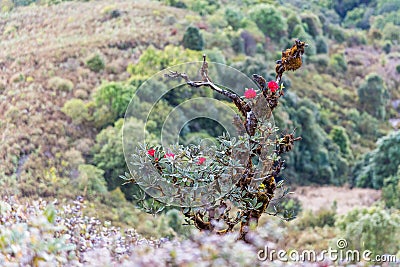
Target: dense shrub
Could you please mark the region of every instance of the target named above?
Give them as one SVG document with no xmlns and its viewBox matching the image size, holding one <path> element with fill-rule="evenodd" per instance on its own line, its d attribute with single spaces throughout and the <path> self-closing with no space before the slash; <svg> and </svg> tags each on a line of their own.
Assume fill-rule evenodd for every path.
<svg viewBox="0 0 400 267">
<path fill-rule="evenodd" d="M 337 42 L 339 43 L 343 43 L 346 39 L 346 36 L 344 30 L 340 27 L 336 25 L 329 25 L 328 30 L 327 28 L 327 33 L 329 37 L 333 39 Z"/>
<path fill-rule="evenodd" d="M 250 57 L 246 57 L 244 61 L 237 62 L 231 65 L 235 68 L 236 68 L 242 72 L 249 76 L 255 73 L 265 74 L 265 71 L 266 67 L 265 62 L 256 58 Z"/>
<path fill-rule="evenodd" d="M 307 33 L 311 35 L 314 38 L 318 36 L 322 33 L 321 27 L 322 27 L 321 23 L 317 15 L 316 15 L 312 13 L 303 13 L 301 17 L 302 22 L 306 25 L 306 29 Z"/>
<path fill-rule="evenodd" d="M 89 57 L 86 61 L 86 65 L 91 71 L 95 72 L 99 72 L 105 68 L 105 62 L 102 56 L 101 55 L 96 53 L 96 54 L 89 56 Z"/>
<path fill-rule="evenodd" d="M 233 50 L 237 53 L 244 53 L 245 51 L 245 46 L 243 38 L 239 35 L 241 34 L 234 34 L 231 38 L 231 45 Z"/>
<path fill-rule="evenodd" d="M 333 7 L 336 12 L 342 17 L 340 18 L 344 18 L 349 11 L 355 8 L 365 1 L 361 0 L 349 0 L 347 1 L 333 1 Z"/>
<path fill-rule="evenodd" d="M 125 113 L 127 107 L 135 90 L 133 86 L 126 85 L 121 83 L 111 82 L 109 83 L 105 83 L 95 90 L 93 97 L 95 102 L 95 122 L 98 127 L 102 127 L 113 122 L 118 118 L 123 117 Z M 103 118 L 109 118 L 104 121 Z"/>
<path fill-rule="evenodd" d="M 389 54 L 391 50 L 391 43 L 389 42 L 385 42 L 385 43 L 382 48 L 383 51 L 387 54 Z"/>
<path fill-rule="evenodd" d="M 356 182 L 358 186 L 371 187 L 378 189 L 382 188 L 385 178 L 396 175 L 400 164 L 400 131 L 396 131 L 378 140 L 376 149 L 364 155 L 363 159 L 358 164 L 355 169 Z"/>
<path fill-rule="evenodd" d="M 398 19 L 398 12 L 394 11 L 395 12 L 386 13 L 383 15 L 381 15 L 375 16 L 371 26 L 370 31 L 376 31 L 381 33 L 384 28 L 387 24 L 392 24 L 398 26 L 400 25 L 400 21 Z"/>
<path fill-rule="evenodd" d="M 305 212 L 302 213 L 302 215 L 297 223 L 299 227 L 303 230 L 310 227 L 314 228 L 317 227 L 321 227 L 321 228 L 326 226 L 331 227 L 335 225 L 335 223 L 337 215 L 335 209 L 331 208 L 331 209 L 324 208 L 319 210 L 315 213 L 309 210 Z"/>
<path fill-rule="evenodd" d="M 91 200 L 93 200 L 102 196 L 107 192 L 106 182 L 103 177 L 104 171 L 92 165 L 87 164 L 83 164 L 78 167 L 79 177 L 77 182 L 78 188 L 82 193 L 82 195 L 86 197 Z"/>
<path fill-rule="evenodd" d="M 364 33 L 365 32 L 357 31 L 359 30 L 355 30 L 351 29 L 353 30 L 348 30 L 346 33 L 346 46 L 350 47 L 364 45 L 367 43 L 367 39 Z"/>
<path fill-rule="evenodd" d="M 125 160 L 123 156 L 122 136 L 122 132 L 123 120 L 121 119 L 116 122 L 114 127 L 110 126 L 102 130 L 96 137 L 96 141 L 94 146 L 92 149 L 93 161 L 96 166 L 102 170 L 105 175 L 105 178 L 107 182 L 107 186 L 109 190 L 113 190 L 121 184 L 119 177 L 122 174 L 126 172 Z"/>
<path fill-rule="evenodd" d="M 392 23 L 387 23 L 383 29 L 382 33 L 384 39 L 390 41 L 394 44 L 396 45 L 400 44 L 400 26 L 395 25 Z"/>
<path fill-rule="evenodd" d="M 400 249 L 400 244 L 398 241 L 400 237 L 400 216 L 396 213 L 392 213 L 379 206 L 374 206 L 369 208 L 360 210 L 356 209 L 348 213 L 337 221 L 336 225 L 341 231 L 344 237 L 350 243 L 346 249 L 357 249 L 358 251 L 369 250 L 375 255 L 380 254 L 396 254 Z"/>
<path fill-rule="evenodd" d="M 400 164 L 398 169 L 397 174 L 396 174 L 384 179 L 383 183 L 382 192 L 382 199 L 384 200 L 386 207 L 390 208 L 393 207 L 399 209 L 400 209 Z"/>
<path fill-rule="evenodd" d="M 330 133 L 330 137 L 333 141 L 335 143 L 339 146 L 341 153 L 346 156 L 350 156 L 351 154 L 350 145 L 350 141 L 346 131 L 343 127 L 339 126 L 334 126 L 331 131 Z"/>
<path fill-rule="evenodd" d="M 53 77 L 48 80 L 48 87 L 54 90 L 69 92 L 70 91 L 74 88 L 74 84 L 70 80 L 59 77 L 55 76 L 57 77 Z"/>
<path fill-rule="evenodd" d="M 294 12 L 287 17 L 288 32 L 289 36 L 294 36 L 293 33 L 294 28 L 298 25 L 301 25 L 301 20 L 298 14 Z"/>
<path fill-rule="evenodd" d="M 74 123 L 78 125 L 80 124 L 91 120 L 91 115 L 90 117 L 88 106 L 80 99 L 76 99 L 75 98 L 68 100 L 64 105 L 61 112 L 64 112 L 67 116 L 71 118 Z"/>
<path fill-rule="evenodd" d="M 379 0 L 378 2 L 377 0 L 377 5 L 378 13 L 380 14 L 397 11 L 400 10 L 400 3 L 396 0 Z"/>
<path fill-rule="evenodd" d="M 184 2 L 177 0 L 166 0 L 166 2 L 165 0 L 166 4 L 177 8 L 187 8 L 186 4 Z"/>
<path fill-rule="evenodd" d="M 385 110 L 386 108 L 386 104 L 388 100 L 388 92 L 384 83 L 383 79 L 378 74 L 372 73 L 367 76 L 365 80 L 359 87 L 357 91 L 358 95 L 358 100 L 360 108 L 375 117 L 379 119 L 384 119 L 386 114 Z"/>
<path fill-rule="evenodd" d="M 202 16 L 210 14 L 212 14 L 217 11 L 220 7 L 220 2 L 216 0 L 198 0 L 196 1 L 188 1 L 184 3 L 186 3 L 188 8 L 198 13 Z"/>
<path fill-rule="evenodd" d="M 316 55 L 310 58 L 309 57 L 310 63 L 312 63 L 316 67 L 318 71 L 323 72 L 324 72 L 329 65 L 329 57 L 326 55 L 324 54 L 320 54 L 322 55 Z"/>
<path fill-rule="evenodd" d="M 347 13 L 345 19 L 344 17 L 343 25 L 348 28 L 354 28 L 356 27 L 364 30 L 368 30 L 370 27 L 370 18 L 373 14 L 373 10 L 372 8 L 368 8 L 364 5 L 361 6 L 356 8 L 355 8 L 348 12 Z"/>
<path fill-rule="evenodd" d="M 280 205 L 285 211 L 289 212 L 295 217 L 299 216 L 300 212 L 302 211 L 302 207 L 301 203 L 298 199 L 294 197 L 292 197 L 285 199 Z"/>
<path fill-rule="evenodd" d="M 374 29 L 371 28 L 368 33 L 368 39 L 369 43 L 374 43 L 382 39 L 383 38 L 382 33 L 380 30 Z"/>
<path fill-rule="evenodd" d="M 176 65 L 184 62 L 197 61 L 202 55 L 201 51 L 196 51 L 188 49 L 183 49 L 180 47 L 169 45 L 162 50 L 156 49 L 152 46 L 148 47 L 141 55 L 138 62 L 134 64 L 129 64 L 127 69 L 129 73 L 134 76 L 135 84 L 131 84 L 137 86 L 147 80 L 147 78 L 155 73 L 168 67 Z"/>
<path fill-rule="evenodd" d="M 379 133 L 377 126 L 379 122 L 376 118 L 365 112 L 360 113 L 357 109 L 353 108 L 354 109 L 350 109 L 347 113 L 348 118 L 353 124 L 350 130 L 355 132 L 358 133 L 366 138 L 373 139 L 374 141 L 378 137 Z"/>
<path fill-rule="evenodd" d="M 124 121 L 122 118 L 115 122 L 113 127 L 110 126 L 102 130 L 96 137 L 96 141 L 92 149 L 93 163 L 104 172 L 104 178 L 107 183 L 107 187 L 110 191 L 115 189 L 121 185 L 123 181 L 118 177 L 128 171 L 125 160 L 123 151 L 122 136 L 123 127 L 128 128 L 131 135 L 130 141 L 134 144 L 141 141 L 140 136 L 142 136 L 144 128 L 145 127 L 143 122 L 138 120 L 127 120 L 124 126 Z M 135 191 L 135 187 L 131 185 L 122 187 L 121 190 L 124 192 L 127 199 L 132 199 L 132 196 Z M 147 134 L 148 142 L 151 143 L 152 135 Z"/>
<path fill-rule="evenodd" d="M 205 47 L 208 49 L 217 49 L 224 50 L 228 49 L 231 45 L 230 37 L 227 32 L 226 32 L 222 30 L 218 30 L 214 33 L 210 33 L 206 32 L 203 34 L 206 45 Z"/>
<path fill-rule="evenodd" d="M 296 133 L 302 136 L 302 141 L 295 149 L 295 153 L 288 159 L 287 164 L 288 171 L 296 173 L 296 182 L 301 184 L 316 183 L 320 184 L 322 183 L 343 184 L 347 179 L 348 167 L 348 163 L 341 154 L 339 146 L 329 139 L 327 134 L 323 129 L 317 120 L 321 117 L 317 105 L 308 99 L 304 99 L 300 101 L 294 101 L 287 99 L 289 108 L 285 108 L 289 115 L 289 118 L 297 128 Z"/>
<path fill-rule="evenodd" d="M 228 9 L 225 9 L 225 18 L 228 23 L 232 28 L 234 30 L 235 30 L 239 29 L 242 25 L 243 17 L 242 13 L 238 10 L 230 8 L 226 8 Z"/>
<path fill-rule="evenodd" d="M 182 42 L 183 42 L 183 46 L 188 49 L 195 50 L 199 50 L 197 51 L 203 50 L 204 46 L 204 40 L 202 35 L 200 31 L 197 27 L 193 26 L 189 26 L 186 30 L 184 34 Z"/>
<path fill-rule="evenodd" d="M 251 9 L 249 14 L 251 19 L 256 23 L 259 28 L 264 34 L 266 36 L 277 42 L 282 41 L 283 37 L 287 36 L 287 23 L 285 18 L 281 14 L 275 6 L 271 5 L 265 4 L 261 4 L 255 6 Z"/>
<path fill-rule="evenodd" d="M 332 74 L 335 75 L 335 73 L 340 72 L 338 73 L 343 73 L 347 71 L 347 63 L 345 57 L 343 53 L 336 53 L 331 56 L 329 64 L 331 69 L 333 70 Z"/>
<path fill-rule="evenodd" d="M 327 54 L 328 52 L 328 45 L 327 41 L 324 37 L 320 36 L 319 35 L 316 39 L 316 53 L 319 54 Z"/>
</svg>

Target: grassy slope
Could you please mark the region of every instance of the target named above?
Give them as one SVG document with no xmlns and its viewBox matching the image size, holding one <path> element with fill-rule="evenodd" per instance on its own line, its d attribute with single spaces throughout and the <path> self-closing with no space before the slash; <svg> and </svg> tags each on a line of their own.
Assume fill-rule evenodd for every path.
<svg viewBox="0 0 400 267">
<path fill-rule="evenodd" d="M 177 43 L 181 36 L 170 36 L 170 26 L 164 25 L 163 20 L 166 14 L 172 14 L 181 20 L 188 11 L 161 6 L 155 7 L 154 3 L 139 1 L 123 0 L 112 2 L 107 1 L 77 2 L 68 2 L 48 7 L 21 7 L 8 14 L 0 14 L 0 32 L 1 38 L 0 63 L 0 179 L 8 180 L 11 185 L 19 185 L 26 197 L 39 193 L 43 197 L 56 197 L 62 199 L 73 199 L 81 193 L 72 188 L 70 182 L 60 179 L 68 169 L 64 155 L 72 148 L 79 150 L 86 156 L 90 149 L 97 131 L 73 125 L 70 121 L 60 110 L 66 101 L 78 95 L 84 100 L 88 100 L 94 89 L 104 81 L 123 81 L 129 77 L 126 68 L 128 64 L 137 60 L 143 49 L 150 45 L 162 47 L 169 43 Z M 88 216 L 97 216 L 121 225 L 129 222 L 120 220 L 132 214 L 124 214 L 123 209 L 132 209 L 132 203 L 120 203 L 118 208 L 103 203 L 89 204 Z M 101 53 L 106 62 L 106 69 L 98 73 L 90 71 L 85 65 L 86 60 L 92 53 Z M 56 76 L 70 80 L 74 86 L 73 90 L 65 92 L 49 88 L 48 79 Z M 121 13 L 120 17 L 111 19 L 108 12 L 117 8 Z M 14 187 L 2 188 L 2 194 L 15 193 Z M 146 218 L 141 215 L 135 219 L 138 223 Z M 142 224 L 144 229 L 154 229 L 155 225 L 149 227 Z M 54 172 L 52 166 L 57 166 Z"/>
<path fill-rule="evenodd" d="M 294 188 L 295 195 L 301 203 L 304 210 L 311 210 L 314 212 L 324 209 L 330 209 L 336 201 L 337 209 L 337 213 L 341 215 L 345 214 L 354 208 L 359 207 L 368 207 L 380 199 L 380 190 L 356 188 L 351 189 L 344 187 L 322 186 L 324 187 L 306 186 Z"/>
<path fill-rule="evenodd" d="M 65 152 L 76 139 L 84 137 L 93 138 L 93 133 L 71 126 L 66 117 L 59 111 L 65 101 L 79 94 L 81 98 L 86 99 L 103 80 L 125 80 L 128 76 L 126 69 L 127 64 L 136 60 L 140 54 L 140 50 L 151 44 L 162 47 L 171 42 L 177 43 L 178 37 L 170 37 L 170 26 L 163 24 L 162 20 L 166 13 L 173 14 L 180 20 L 187 11 L 165 7 L 159 7 L 155 10 L 154 5 L 141 1 L 116 1 L 111 5 L 104 0 L 94 2 L 67 2 L 60 5 L 45 7 L 29 7 L 19 8 L 11 13 L 0 17 L 0 32 L 2 36 L 0 56 L 0 65 L 2 69 L 0 76 L 1 99 L 0 106 L 0 133 L 1 131 L 0 157 L 6 173 L 11 173 L 18 169 L 20 173 L 25 169 L 23 165 L 36 164 L 51 166 L 44 162 L 55 160 L 57 154 Z M 100 52 L 106 59 L 106 70 L 99 73 L 95 73 L 86 68 L 84 63 L 86 58 L 94 52 Z M 48 80 L 55 75 L 72 81 L 75 88 L 70 92 L 57 92 L 48 86 Z M 121 17 L 110 19 L 107 11 L 118 9 L 121 13 Z M 17 162 L 21 155 L 28 155 L 23 162 Z M 31 162 L 37 155 L 42 161 Z M 29 156 L 35 153 L 35 157 Z"/>
<path fill-rule="evenodd" d="M 180 21 L 185 20 L 188 10 L 165 7 L 142 1 L 119 0 L 111 4 L 107 1 L 85 2 L 67 2 L 60 5 L 45 7 L 28 7 L 20 8 L 7 15 L 0 15 L 0 32 L 2 36 L 0 55 L 0 99 L 0 158 L 2 162 L 1 171 L 17 173 L 17 177 L 23 184 L 32 174 L 23 175 L 24 169 L 33 165 L 49 167 L 59 160 L 57 156 L 72 147 L 80 147 L 79 140 L 87 139 L 89 148 L 96 131 L 83 131 L 78 127 L 73 127 L 60 109 L 67 100 L 76 96 L 78 90 L 86 92 L 87 96 L 81 98 L 88 99 L 92 91 L 104 80 L 125 80 L 128 76 L 126 65 L 138 59 L 142 50 L 151 44 L 157 47 L 162 47 L 169 43 L 177 44 L 183 35 L 179 30 L 177 35 L 170 35 L 172 27 L 163 21 L 165 17 L 172 14 Z M 368 72 L 375 71 L 384 76 L 386 81 L 396 82 L 392 94 L 399 97 L 394 90 L 400 81 L 393 67 L 400 62 L 400 57 L 386 56 L 370 47 L 365 46 L 361 48 L 346 48 L 350 73 L 355 73 L 360 78 L 350 77 L 334 78 L 324 74 L 320 76 L 331 80 L 336 86 L 344 88 L 342 94 L 320 86 L 310 89 L 308 81 L 316 78 L 316 72 L 311 65 L 304 67 L 304 75 L 300 72 L 287 74 L 297 86 L 292 89 L 301 97 L 307 96 L 317 101 L 322 98 L 327 98 L 340 104 L 340 108 L 350 108 L 356 104 L 356 87 Z M 107 66 L 105 71 L 96 74 L 85 67 L 85 59 L 94 52 L 100 52 L 106 59 Z M 48 87 L 48 79 L 55 76 L 63 77 L 72 81 L 75 88 L 70 92 L 57 92 Z M 57 187 L 53 181 L 46 179 L 44 174 L 39 172 L 33 179 L 44 179 L 44 183 Z M 107 12 L 114 9 L 121 11 L 121 16 L 111 20 Z M 330 54 L 344 47 L 332 45 Z M 75 193 L 62 192 L 67 197 Z M 345 115 L 338 110 L 339 117 Z M 382 65 L 382 57 L 387 62 Z M 357 59 L 362 65 L 353 62 Z M 49 187 L 49 194 L 54 189 Z M 118 47 L 126 46 L 123 50 Z"/>
</svg>

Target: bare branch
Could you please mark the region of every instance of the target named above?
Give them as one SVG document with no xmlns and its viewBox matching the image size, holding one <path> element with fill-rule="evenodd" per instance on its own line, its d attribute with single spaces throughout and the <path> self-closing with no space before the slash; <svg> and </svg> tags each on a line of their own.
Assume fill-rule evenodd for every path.
<svg viewBox="0 0 400 267">
<path fill-rule="evenodd" d="M 166 77 L 171 78 L 183 78 L 188 85 L 192 87 L 198 88 L 203 86 L 208 87 L 220 94 L 225 96 L 231 99 L 241 113 L 244 118 L 244 125 L 248 134 L 252 136 L 255 132 L 256 127 L 258 122 L 251 108 L 239 95 L 235 93 L 221 88 L 212 82 L 208 75 L 208 64 L 206 60 L 206 56 L 203 54 L 203 63 L 200 72 L 202 77 L 202 81 L 193 81 L 189 78 L 187 74 L 174 71 L 170 71 L 170 73 L 165 75 Z"/>
</svg>

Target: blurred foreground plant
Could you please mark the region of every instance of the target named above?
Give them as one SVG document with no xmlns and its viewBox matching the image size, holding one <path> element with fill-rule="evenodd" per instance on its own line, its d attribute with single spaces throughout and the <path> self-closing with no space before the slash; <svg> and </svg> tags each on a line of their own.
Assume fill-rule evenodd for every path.
<svg viewBox="0 0 400 267">
<path fill-rule="evenodd" d="M 239 225 L 239 239 L 249 241 L 248 232 L 257 226 L 260 217 L 264 212 L 290 221 L 294 216 L 289 211 L 280 209 L 279 201 L 290 192 L 283 186 L 283 180 L 276 182 L 284 166 L 283 154 L 292 150 L 295 142 L 302 138 L 295 136 L 294 132 L 287 134 L 278 134 L 278 129 L 271 124 L 272 112 L 277 106 L 280 98 L 284 93 L 281 78 L 283 73 L 288 70 L 297 70 L 302 64 L 302 57 L 306 43 L 296 40 L 292 47 L 283 51 L 281 59 L 276 62 L 276 81 L 267 81 L 260 75 L 254 73 L 252 78 L 259 88 L 260 94 L 252 88 L 246 90 L 243 96 L 215 84 L 209 76 L 208 63 L 204 54 L 200 72 L 201 80 L 193 81 L 185 73 L 171 72 L 165 75 L 169 78 L 182 79 L 192 88 L 208 87 L 231 100 L 238 110 L 238 114 L 232 119 L 239 133 L 237 138 L 230 137 L 225 134 L 219 137 L 217 145 L 192 145 L 185 147 L 176 145 L 164 150 L 161 146 L 151 147 L 143 143 L 133 155 L 131 164 L 138 166 L 139 173 L 123 176 L 127 183 L 137 183 L 149 193 L 151 202 L 144 192 L 137 197 L 139 206 L 146 211 L 154 213 L 160 212 L 167 206 L 175 206 L 171 198 L 177 199 L 188 224 L 192 224 L 199 229 L 224 234 L 236 230 L 235 226 Z M 276 188 L 282 189 L 282 195 L 276 196 Z M 272 203 L 274 212 L 267 212 L 267 208 Z M 157 192 L 157 198 L 151 192 Z M 153 177 L 158 177 L 163 183 Z"/>
</svg>

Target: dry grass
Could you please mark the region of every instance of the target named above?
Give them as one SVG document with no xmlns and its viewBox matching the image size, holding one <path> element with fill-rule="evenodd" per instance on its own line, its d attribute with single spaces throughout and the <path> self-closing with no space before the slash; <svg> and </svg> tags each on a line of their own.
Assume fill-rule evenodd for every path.
<svg viewBox="0 0 400 267">
<path fill-rule="evenodd" d="M 67 2 L 53 6 L 36 6 L 20 7 L 7 14 L 0 14 L 0 34 L 1 38 L 0 65 L 0 174 L 16 175 L 19 182 L 26 182 L 23 176 L 30 180 L 39 179 L 50 166 L 57 166 L 58 175 L 62 175 L 63 154 L 81 139 L 94 139 L 95 131 L 72 125 L 66 116 L 60 111 L 64 103 L 76 95 L 81 95 L 88 98 L 95 88 L 104 81 L 125 81 L 129 76 L 126 70 L 128 64 L 136 61 L 144 49 L 151 45 L 162 47 L 170 43 L 178 45 L 187 23 L 185 17 L 189 11 L 160 5 L 159 2 L 122 0 L 112 1 L 101 0 L 86 2 Z M 98 73 L 90 71 L 85 65 L 86 58 L 94 53 L 99 53 L 104 57 L 106 66 L 104 70 Z M 56 77 L 70 81 L 73 86 L 71 91 L 56 91 L 49 87 L 49 79 Z M 166 16 L 175 16 L 178 22 L 172 26 L 164 22 Z M 119 16 L 112 18 L 109 13 L 114 10 L 119 10 Z M 173 28 L 178 32 L 173 35 L 169 34 Z"/>
<path fill-rule="evenodd" d="M 379 200 L 381 196 L 381 191 L 372 189 L 355 188 L 351 189 L 344 187 L 324 186 L 320 187 L 312 186 L 304 186 L 298 187 L 294 190 L 296 196 L 300 201 L 304 210 L 308 210 L 317 211 L 323 209 L 329 209 L 336 200 L 337 206 L 337 214 L 344 214 L 357 207 L 366 207 L 370 206 L 375 202 Z"/>
</svg>

